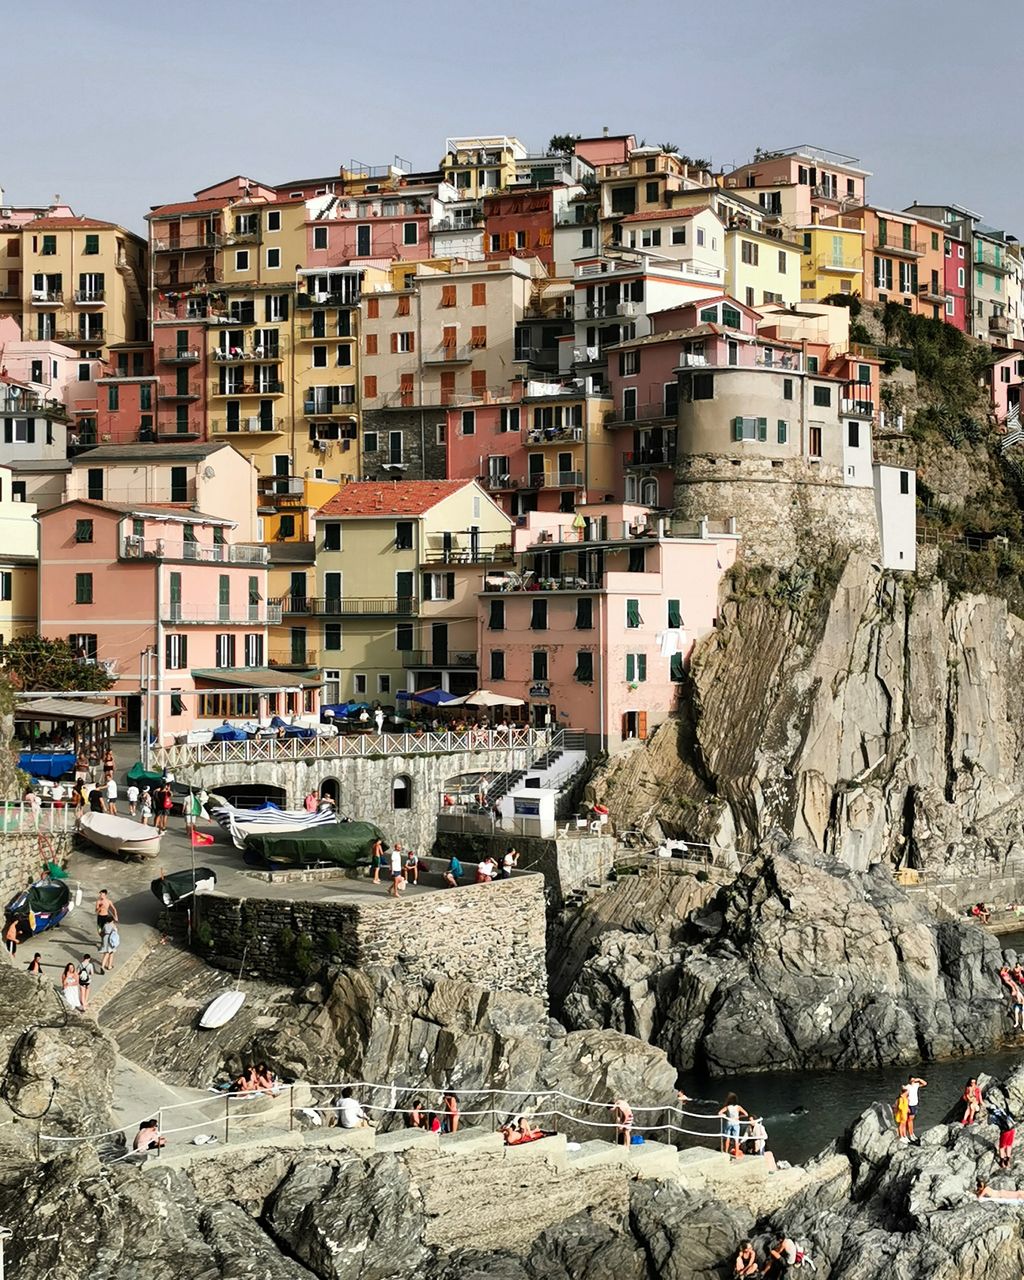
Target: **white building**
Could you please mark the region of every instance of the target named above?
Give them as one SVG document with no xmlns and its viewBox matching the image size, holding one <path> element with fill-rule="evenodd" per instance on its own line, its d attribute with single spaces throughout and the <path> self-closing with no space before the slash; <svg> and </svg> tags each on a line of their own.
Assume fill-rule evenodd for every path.
<svg viewBox="0 0 1024 1280">
<path fill-rule="evenodd" d="M 916 570 L 916 472 L 911 469 L 877 463 L 873 466 L 875 503 L 881 549 L 882 569 L 912 571 Z"/>
</svg>

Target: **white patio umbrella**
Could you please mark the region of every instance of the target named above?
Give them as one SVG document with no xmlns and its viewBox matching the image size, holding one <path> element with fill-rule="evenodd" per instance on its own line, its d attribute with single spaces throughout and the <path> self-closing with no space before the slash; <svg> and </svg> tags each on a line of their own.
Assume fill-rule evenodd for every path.
<svg viewBox="0 0 1024 1280">
<path fill-rule="evenodd" d="M 470 693 L 443 704 L 447 707 L 464 706 L 475 707 L 525 706 L 525 701 L 517 698 L 504 696 L 485 689 L 477 689 Z"/>
</svg>

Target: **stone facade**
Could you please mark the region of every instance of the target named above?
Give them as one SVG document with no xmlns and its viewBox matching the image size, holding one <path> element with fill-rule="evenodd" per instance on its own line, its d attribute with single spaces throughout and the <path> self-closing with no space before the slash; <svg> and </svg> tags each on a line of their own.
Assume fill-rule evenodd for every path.
<svg viewBox="0 0 1024 1280">
<path fill-rule="evenodd" d="M 245 974 L 279 982 L 302 984 L 316 967 L 331 962 L 349 966 L 397 967 L 404 979 L 418 979 L 429 973 L 471 982 L 493 990 L 509 990 L 546 1000 L 544 883 L 539 875 L 519 875 L 510 880 L 421 894 L 394 901 L 382 895 L 376 900 L 329 903 L 252 897 L 237 898 L 215 893 L 203 897 L 201 919 L 208 931 L 209 960 L 236 971 L 245 953 Z"/>
<path fill-rule="evenodd" d="M 435 405 L 413 408 L 363 410 L 363 471 L 366 478 L 414 480 L 446 478 L 446 449 L 443 441 L 447 412 L 444 406 Z M 401 472 L 385 468 L 391 455 L 389 438 L 391 432 L 402 432 Z M 366 449 L 366 437 L 376 433 L 378 447 L 376 451 Z"/>
<path fill-rule="evenodd" d="M 52 844 L 53 852 L 41 849 L 39 837 L 35 832 L 23 834 L 4 835 L 0 844 L 0 902 L 6 903 L 30 881 L 37 879 L 41 875 L 44 861 L 53 860 L 62 866 L 66 863 L 73 837 L 70 832 L 54 832 L 46 837 Z"/>
<path fill-rule="evenodd" d="M 512 842 L 520 854 L 519 869 L 542 873 L 553 901 L 557 904 L 574 891 L 590 883 L 603 882 L 614 864 L 619 842 L 612 836 L 587 833 L 556 838 L 532 837 L 500 832 L 493 835 L 439 832 L 435 846 L 435 856 L 443 859 L 455 854 L 465 863 L 474 861 L 489 853 L 499 860 Z"/>
<path fill-rule="evenodd" d="M 716 520 L 735 516 L 737 529 L 742 538 L 743 559 L 785 567 L 799 560 L 807 550 L 843 549 L 862 552 L 874 558 L 880 554 L 873 488 L 843 485 L 836 468 L 799 461 L 776 462 L 766 458 L 734 458 L 702 456 L 681 459 L 677 468 L 675 494 L 675 516 L 686 521 L 706 517 Z"/>
</svg>

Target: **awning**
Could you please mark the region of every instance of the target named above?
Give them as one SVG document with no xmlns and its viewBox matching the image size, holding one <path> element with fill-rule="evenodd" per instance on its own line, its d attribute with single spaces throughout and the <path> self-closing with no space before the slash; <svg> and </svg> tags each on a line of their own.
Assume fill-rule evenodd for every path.
<svg viewBox="0 0 1024 1280">
<path fill-rule="evenodd" d="M 118 712 L 116 707 L 107 702 L 103 703 L 81 700 L 54 698 L 42 698 L 16 706 L 14 714 L 14 720 L 31 721 L 94 721 L 116 717 Z"/>
<path fill-rule="evenodd" d="M 322 679 L 319 674 L 303 675 L 274 668 L 259 667 L 259 668 L 193 669 L 191 673 L 194 679 L 214 684 L 256 689 L 295 688 L 314 688 L 322 685 Z"/>
</svg>

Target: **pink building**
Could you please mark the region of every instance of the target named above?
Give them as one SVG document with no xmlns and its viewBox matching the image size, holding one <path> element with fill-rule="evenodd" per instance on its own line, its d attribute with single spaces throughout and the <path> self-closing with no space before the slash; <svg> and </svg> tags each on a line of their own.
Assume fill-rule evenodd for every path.
<svg viewBox="0 0 1024 1280">
<path fill-rule="evenodd" d="M 1008 416 L 1015 411 L 1018 418 L 1020 413 L 1022 384 L 1024 384 L 1024 352 L 1014 350 L 1003 355 L 992 364 L 985 372 L 985 381 L 989 389 L 993 415 L 1000 425 L 1005 424 Z"/>
<path fill-rule="evenodd" d="M 970 242 L 965 232 L 959 236 L 953 233 L 960 229 L 961 224 L 950 224 L 944 230 L 944 284 L 946 297 L 944 318 L 946 322 L 965 332 L 968 330 L 969 288 L 969 272 L 971 268 L 970 251 Z"/>
<path fill-rule="evenodd" d="M 481 682 L 489 689 L 526 700 L 531 721 L 584 729 L 591 749 L 616 750 L 630 739 L 643 739 L 676 708 L 678 686 L 695 643 L 716 625 L 720 577 L 735 561 L 739 539 L 733 531 L 712 534 L 706 521 L 678 525 L 635 505 L 586 504 L 573 516 L 532 513 L 514 535 L 521 568 L 515 573 L 491 573 L 483 579 L 478 611 Z"/>
<path fill-rule="evenodd" d="M 267 603 L 267 549 L 234 542 L 234 522 L 172 505 L 129 505 L 75 498 L 40 514 L 39 633 L 67 638 L 84 659 L 105 664 L 116 679 L 112 690 L 123 710 L 122 723 L 134 730 L 146 718 L 152 739 L 163 746 L 191 730 L 211 729 L 230 717 L 253 720 L 277 713 L 316 713 L 318 681 L 267 668 L 267 626 L 280 620 L 279 610 Z M 141 669 L 149 650 L 148 696 L 143 698 Z M 253 693 L 250 688 L 263 685 L 283 692 Z"/>
</svg>

